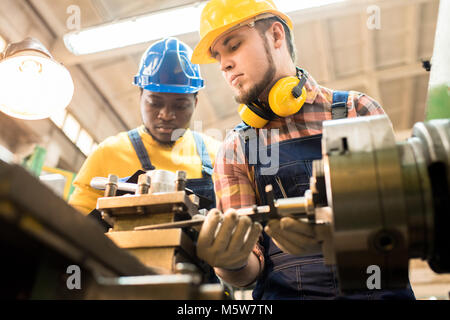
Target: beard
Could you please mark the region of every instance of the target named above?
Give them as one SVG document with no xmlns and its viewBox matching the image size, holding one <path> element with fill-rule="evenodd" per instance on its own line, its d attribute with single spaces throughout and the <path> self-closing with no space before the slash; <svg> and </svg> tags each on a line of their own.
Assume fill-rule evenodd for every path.
<svg viewBox="0 0 450 320">
<path fill-rule="evenodd" d="M 266 88 L 272 83 L 276 73 L 276 70 L 272 55 L 266 38 L 263 36 L 265 52 L 268 63 L 268 66 L 263 76 L 262 80 L 255 84 L 250 88 L 246 91 L 235 97 L 235 101 L 242 104 L 249 104 L 257 100 L 261 95 Z"/>
</svg>

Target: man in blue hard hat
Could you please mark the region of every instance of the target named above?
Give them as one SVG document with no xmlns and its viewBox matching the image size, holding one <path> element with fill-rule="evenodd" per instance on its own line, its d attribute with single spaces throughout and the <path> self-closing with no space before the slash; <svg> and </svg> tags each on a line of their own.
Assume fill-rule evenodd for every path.
<svg viewBox="0 0 450 320">
<path fill-rule="evenodd" d="M 220 145 L 217 140 L 194 131 L 189 130 L 190 121 L 198 101 L 197 97 L 198 91 L 204 87 L 204 81 L 201 77 L 199 66 L 190 62 L 192 49 L 176 38 L 166 38 L 151 45 L 142 56 L 138 73 L 134 78 L 134 84 L 140 88 L 140 107 L 143 125 L 127 132 L 122 132 L 103 141 L 99 146 L 87 159 L 80 170 L 74 183 L 76 189 L 68 202 L 86 215 L 94 209 L 98 198 L 103 196 L 102 192 L 91 187 L 90 182 L 93 177 L 106 177 L 110 174 L 115 174 L 120 178 L 129 177 L 139 170 L 161 169 L 171 171 L 184 170 L 187 174 L 187 186 L 196 193 L 211 200 L 207 208 L 215 206 L 215 197 L 211 176 L 216 153 Z"/>
</svg>

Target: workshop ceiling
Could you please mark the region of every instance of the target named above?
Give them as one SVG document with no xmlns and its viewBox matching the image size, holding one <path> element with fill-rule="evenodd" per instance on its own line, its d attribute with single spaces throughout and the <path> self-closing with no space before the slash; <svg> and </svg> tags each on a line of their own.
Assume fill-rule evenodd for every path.
<svg viewBox="0 0 450 320">
<path fill-rule="evenodd" d="M 335 89 L 361 91 L 379 100 L 391 118 L 397 132 L 407 132 L 415 121 L 423 121 L 427 94 L 428 74 L 422 67 L 421 60 L 429 60 L 432 55 L 439 0 L 350 0 L 345 2 L 325 7 L 290 13 L 294 23 L 294 32 L 298 54 L 298 65 L 306 69 L 321 85 Z M 78 5 L 81 13 L 81 27 L 85 28 L 112 21 L 197 2 L 189 0 L 2 0 L 0 10 L 0 34 L 8 41 L 19 41 L 29 35 L 39 38 L 50 50 L 56 59 L 67 65 L 73 76 L 76 90 L 69 110 L 94 138 L 98 142 L 118 132 L 132 128 L 141 123 L 139 110 L 138 89 L 130 83 L 137 70 L 141 54 L 150 43 L 136 45 L 112 51 L 77 57 L 65 49 L 61 38 L 67 32 L 68 6 Z M 201 68 L 206 81 L 206 89 L 199 94 L 199 104 L 193 120 L 202 120 L 203 130 L 216 128 L 224 132 L 239 122 L 233 95 L 216 65 L 206 65 Z M 369 30 L 367 22 L 371 13 L 366 9 L 373 4 L 381 8 L 381 29 Z M 193 47 L 200 38 L 196 32 L 178 37 Z M 8 126 L 13 126 L 14 122 L 9 122 Z"/>
</svg>

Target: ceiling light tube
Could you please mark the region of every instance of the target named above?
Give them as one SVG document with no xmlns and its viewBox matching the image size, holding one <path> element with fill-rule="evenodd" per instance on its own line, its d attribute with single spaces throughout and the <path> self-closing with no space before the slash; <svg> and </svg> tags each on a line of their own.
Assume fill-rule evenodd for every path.
<svg viewBox="0 0 450 320">
<path fill-rule="evenodd" d="M 69 51 L 76 55 L 90 54 L 147 42 L 171 36 L 177 36 L 193 32 L 198 32 L 199 28 L 201 12 L 207 1 L 202 1 L 191 5 L 160 11 L 150 14 L 101 25 L 84 29 L 80 31 L 75 31 L 64 35 L 63 40 L 65 45 Z M 348 0 L 304 0 L 300 1 L 284 0 L 276 0 L 275 3 L 280 10 L 286 13 L 343 2 Z"/>
</svg>

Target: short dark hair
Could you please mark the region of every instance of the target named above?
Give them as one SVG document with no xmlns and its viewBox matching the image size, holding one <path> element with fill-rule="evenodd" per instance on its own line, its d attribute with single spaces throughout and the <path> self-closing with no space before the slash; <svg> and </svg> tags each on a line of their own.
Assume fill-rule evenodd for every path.
<svg viewBox="0 0 450 320">
<path fill-rule="evenodd" d="M 296 63 L 296 49 L 294 43 L 294 38 L 293 34 L 287 24 L 280 18 L 276 16 L 256 21 L 255 26 L 255 27 L 261 35 L 262 36 L 264 36 L 265 32 L 272 26 L 274 22 L 280 22 L 283 26 L 286 36 L 286 41 L 291 58 L 294 63 Z"/>
</svg>

